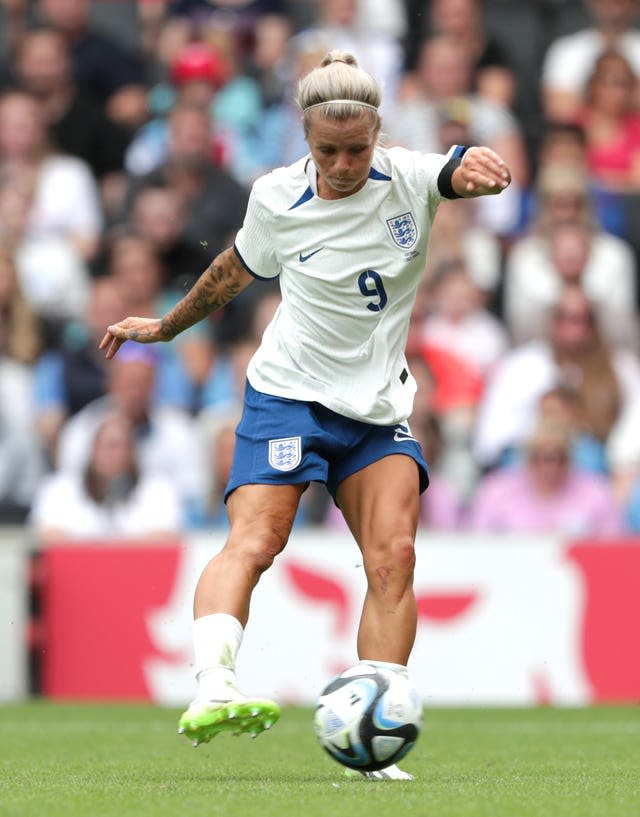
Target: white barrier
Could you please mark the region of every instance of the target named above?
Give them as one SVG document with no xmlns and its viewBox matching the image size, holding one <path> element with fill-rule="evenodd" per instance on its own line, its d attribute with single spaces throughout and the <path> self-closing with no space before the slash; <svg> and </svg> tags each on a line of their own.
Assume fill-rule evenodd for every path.
<svg viewBox="0 0 640 817">
<path fill-rule="evenodd" d="M 27 681 L 26 636 L 28 611 L 27 606 L 27 562 L 24 531 L 20 528 L 0 528 L 0 701 L 10 701 L 23 698 L 27 693 Z"/>
<path fill-rule="evenodd" d="M 538 703 L 573 705 L 613 700 L 631 701 L 640 699 L 640 643 L 636 635 L 640 614 L 640 544 L 638 540 L 566 542 L 551 537 L 424 535 L 418 537 L 415 585 L 419 616 L 418 631 L 411 662 L 412 675 L 429 705 L 528 705 Z M 44 692 L 55 697 L 151 699 L 169 705 L 182 705 L 194 695 L 191 635 L 193 590 L 202 567 L 223 542 L 218 532 L 162 547 L 91 543 L 47 549 L 45 554 L 44 617 L 46 643 L 43 668 Z M 249 693 L 272 696 L 283 702 L 311 703 L 329 678 L 356 660 L 356 632 L 366 585 L 359 552 L 349 536 L 320 530 L 296 532 L 286 550 L 259 582 L 238 664 L 239 685 Z"/>
<path fill-rule="evenodd" d="M 571 556 L 571 547 L 552 538 L 446 536 L 420 536 L 415 584 L 419 613 L 418 633 L 411 661 L 412 672 L 427 701 L 437 704 L 493 704 L 526 705 L 537 703 L 582 704 L 598 698 L 598 683 L 606 697 L 613 690 L 614 698 L 620 668 L 603 659 L 599 642 L 595 644 L 586 625 L 589 576 Z M 295 702 L 310 703 L 329 677 L 357 660 L 355 650 L 357 625 L 365 584 L 359 553 L 350 537 L 318 532 L 296 536 L 258 586 L 238 666 L 240 683 L 249 691 Z M 211 554 L 211 540 L 193 540 L 183 556 L 168 604 L 151 613 L 147 623 L 155 647 L 168 658 L 148 660 L 144 670 L 153 698 L 175 704 L 189 699 L 195 689 L 190 665 L 175 659 L 177 654 L 190 655 L 190 602 L 198 573 Z M 621 639 L 635 638 L 633 620 L 627 620 Z M 614 597 L 619 589 L 613 584 L 609 596 Z M 605 616 L 612 612 L 605 599 Z M 640 558 L 640 547 L 632 550 Z"/>
</svg>

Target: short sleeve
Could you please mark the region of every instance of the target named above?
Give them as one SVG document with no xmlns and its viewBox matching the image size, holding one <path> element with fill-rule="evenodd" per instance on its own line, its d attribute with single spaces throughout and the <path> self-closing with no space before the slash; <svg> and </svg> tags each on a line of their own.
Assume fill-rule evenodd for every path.
<svg viewBox="0 0 640 817">
<path fill-rule="evenodd" d="M 273 210 L 268 206 L 267 197 L 267 191 L 264 187 L 259 185 L 260 180 L 253 185 L 243 224 L 236 237 L 235 248 L 245 268 L 256 278 L 269 279 L 277 277 L 280 272 L 280 267 L 274 247 Z"/>
</svg>

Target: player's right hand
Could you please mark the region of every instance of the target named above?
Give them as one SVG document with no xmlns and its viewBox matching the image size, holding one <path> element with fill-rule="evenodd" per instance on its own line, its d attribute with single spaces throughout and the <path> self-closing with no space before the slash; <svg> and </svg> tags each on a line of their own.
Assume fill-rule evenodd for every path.
<svg viewBox="0 0 640 817">
<path fill-rule="evenodd" d="M 129 317 L 119 323 L 109 326 L 99 345 L 99 349 L 106 349 L 105 356 L 108 360 L 113 358 L 123 343 L 127 340 L 131 340 L 141 343 L 150 343 L 167 340 L 161 330 L 161 320 L 153 318 Z"/>
</svg>

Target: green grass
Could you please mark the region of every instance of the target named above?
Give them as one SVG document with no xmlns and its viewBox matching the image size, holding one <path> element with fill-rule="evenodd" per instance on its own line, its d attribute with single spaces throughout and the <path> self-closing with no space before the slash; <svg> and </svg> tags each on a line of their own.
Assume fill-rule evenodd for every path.
<svg viewBox="0 0 640 817">
<path fill-rule="evenodd" d="M 402 766 L 416 775 L 414 782 L 390 783 L 348 779 L 315 743 L 309 710 L 286 709 L 274 730 L 254 740 L 223 735 L 196 750 L 176 734 L 178 712 L 149 706 L 61 705 L 40 702 L 0 707 L 0 817 L 304 817 L 547 817 L 638 817 L 640 813 L 640 708 L 427 710 L 424 733 Z"/>
</svg>

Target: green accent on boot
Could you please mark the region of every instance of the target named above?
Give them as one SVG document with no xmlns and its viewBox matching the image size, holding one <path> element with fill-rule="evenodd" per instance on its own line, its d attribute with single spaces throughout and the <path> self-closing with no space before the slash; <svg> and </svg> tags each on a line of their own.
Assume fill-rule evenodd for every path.
<svg viewBox="0 0 640 817">
<path fill-rule="evenodd" d="M 254 737 L 271 728 L 280 716 L 280 706 L 271 700 L 255 698 L 244 698 L 237 700 L 219 702 L 215 701 L 193 703 L 181 717 L 178 731 L 192 741 L 194 746 L 208 742 L 220 732 L 227 731 L 234 735 L 247 733 Z"/>
</svg>

